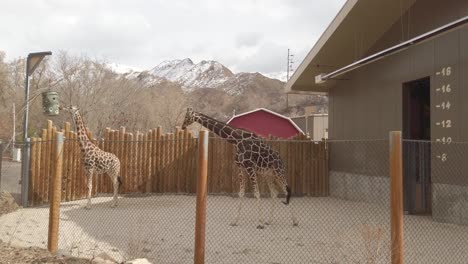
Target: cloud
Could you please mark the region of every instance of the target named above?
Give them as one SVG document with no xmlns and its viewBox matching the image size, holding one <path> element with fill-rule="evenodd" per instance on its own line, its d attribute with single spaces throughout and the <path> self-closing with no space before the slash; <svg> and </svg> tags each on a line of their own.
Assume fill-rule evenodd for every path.
<svg viewBox="0 0 468 264">
<path fill-rule="evenodd" d="M 272 42 L 266 42 L 261 45 L 257 47 L 255 52 L 248 56 L 238 62 L 240 64 L 235 66 L 243 71 L 251 72 L 272 73 L 282 72 L 287 70 L 287 52 L 288 46 L 284 45 L 280 45 Z M 309 50 L 304 49 L 297 51 L 293 56 L 303 58 Z M 301 61 L 294 60 L 293 67 L 297 67 Z"/>
<path fill-rule="evenodd" d="M 182 0 L 176 1 L 154 0 L 137 0 L 133 1 L 115 0 L 71 0 L 67 1 L 55 0 L 30 1 L 25 0 L 16 0 L 3 2 L 0 11 L 0 49 L 5 51 L 8 59 L 25 56 L 30 52 L 44 50 L 58 51 L 65 50 L 73 54 L 81 54 L 104 59 L 110 62 L 142 68 L 150 68 L 164 60 L 189 57 L 196 61 L 204 59 L 215 59 L 236 71 L 280 72 L 285 68 L 287 47 L 297 54 L 298 63 L 315 42 L 338 11 L 345 0 L 310 1 L 302 0 L 245 0 L 231 1 L 209 0 Z"/>
<path fill-rule="evenodd" d="M 237 35 L 236 40 L 236 47 L 240 48 L 245 47 L 250 47 L 258 45 L 262 37 L 261 33 L 255 32 L 248 32 L 244 33 L 241 33 Z"/>
</svg>

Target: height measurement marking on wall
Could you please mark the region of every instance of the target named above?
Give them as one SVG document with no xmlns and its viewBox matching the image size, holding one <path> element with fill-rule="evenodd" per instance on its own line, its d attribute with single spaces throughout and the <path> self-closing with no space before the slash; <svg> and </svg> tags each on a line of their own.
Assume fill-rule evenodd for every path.
<svg viewBox="0 0 468 264">
<path fill-rule="evenodd" d="M 436 72 L 436 75 L 449 76 L 451 75 L 452 69 L 449 65 L 448 67 L 445 67 L 441 69 L 441 71 Z"/>
<path fill-rule="evenodd" d="M 449 93 L 451 92 L 451 89 L 450 84 L 446 84 L 448 85 L 444 85 L 440 88 L 438 88 L 437 87 L 436 92 Z"/>
<path fill-rule="evenodd" d="M 438 138 L 437 137 L 436 142 L 441 142 L 443 144 L 448 144 L 452 143 L 452 138 L 450 137 L 441 137 L 443 138 Z"/>
<path fill-rule="evenodd" d="M 452 76 L 453 70 L 452 66 L 445 66 L 435 73 L 436 80 L 440 80 L 440 84 L 435 89 L 436 94 L 438 94 L 436 101 L 435 107 L 434 111 L 438 111 L 445 112 L 454 110 L 452 103 L 449 99 L 450 94 L 454 92 L 453 89 L 454 89 L 451 85 L 449 76 Z M 451 144 L 453 140 L 452 136 L 450 135 L 451 129 L 453 125 L 453 121 L 449 119 L 443 119 L 434 121 L 437 128 L 440 129 L 438 134 L 440 138 L 436 138 L 436 142 L 444 144 Z M 442 162 L 446 162 L 448 158 L 447 153 L 434 153 L 435 157 Z"/>
<path fill-rule="evenodd" d="M 452 123 L 451 120 L 443 120 L 439 122 L 436 122 L 436 126 L 441 126 L 443 128 L 450 128 L 452 127 Z"/>
<path fill-rule="evenodd" d="M 436 107 L 437 108 L 441 108 L 443 110 L 449 110 L 451 106 L 451 105 L 450 101 L 445 101 L 447 102 L 442 102 L 441 104 L 437 104 Z"/>
<path fill-rule="evenodd" d="M 447 161 L 448 157 L 446 153 L 442 153 L 441 155 L 436 155 L 436 158 L 442 161 L 443 162 Z"/>
</svg>

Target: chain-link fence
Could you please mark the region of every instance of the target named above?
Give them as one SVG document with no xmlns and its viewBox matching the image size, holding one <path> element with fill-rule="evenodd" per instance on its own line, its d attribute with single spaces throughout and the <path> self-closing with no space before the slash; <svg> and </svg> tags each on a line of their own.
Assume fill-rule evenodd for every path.
<svg viewBox="0 0 468 264">
<path fill-rule="evenodd" d="M 266 143 L 279 152 L 285 165 L 285 176 L 292 193 L 290 205 L 282 204 L 286 197 L 280 192 L 279 199 L 270 198 L 268 179 L 272 174 L 258 176 L 261 195 L 260 206 L 254 196 L 249 179 L 236 225 L 231 225 L 239 212 L 239 169 L 235 163 L 235 148 L 220 138 L 209 138 L 208 185 L 205 263 L 390 263 L 392 250 L 390 212 L 389 140 L 357 141 L 335 140 L 324 142 L 315 142 L 307 140 L 271 140 Z M 79 160 L 80 152 L 77 141 L 73 138 L 65 141 L 62 183 L 62 201 L 60 211 L 59 248 L 62 253 L 91 258 L 104 251 L 119 261 L 144 257 L 154 263 L 193 263 L 194 249 L 196 190 L 197 138 L 173 138 L 169 136 L 155 141 L 147 138 L 116 140 L 115 145 L 96 142 L 101 148 L 115 153 L 126 163 L 121 165 L 123 180 L 116 209 L 112 207 L 112 189 L 108 175 L 94 177 L 91 209 L 86 209 L 87 182 Z M 406 263 L 465 263 L 468 258 L 468 195 L 463 158 L 468 157 L 468 143 L 427 142 L 403 140 L 404 256 Z M 19 245 L 47 247 L 49 213 L 48 200 L 37 194 L 42 190 L 49 190 L 45 185 L 51 172 L 43 175 L 54 165 L 46 160 L 48 147 L 37 147 L 53 142 L 32 142 L 32 175 L 38 180 L 31 183 L 38 202 L 34 207 L 20 210 L 0 217 L 0 235 Z M 298 219 L 298 226 L 292 225 L 291 212 Z M 260 219 L 266 223 L 263 229 L 257 228 Z M 281 185 L 277 184 L 276 189 L 281 191 Z M 39 159 L 35 153 L 41 153 Z"/>
<path fill-rule="evenodd" d="M 16 203 L 20 204 L 21 200 L 21 187 L 20 183 L 21 177 L 21 162 L 13 160 L 10 154 L 11 149 L 7 143 L 3 142 L 4 143 L 0 143 L 0 192 L 8 193 L 8 195 L 13 197 Z M 23 145 L 15 144 L 17 150 Z"/>
<path fill-rule="evenodd" d="M 405 257 L 409 263 L 458 263 L 466 263 L 468 259 L 468 176 L 467 171 L 468 144 L 448 141 L 444 140 L 435 142 L 423 141 L 403 140 L 403 173 L 404 207 L 406 214 L 404 219 Z"/>
</svg>

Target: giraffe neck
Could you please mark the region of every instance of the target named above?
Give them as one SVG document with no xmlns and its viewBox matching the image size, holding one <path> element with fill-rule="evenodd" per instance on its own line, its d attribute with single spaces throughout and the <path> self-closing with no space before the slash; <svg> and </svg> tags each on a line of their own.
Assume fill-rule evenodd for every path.
<svg viewBox="0 0 468 264">
<path fill-rule="evenodd" d="M 73 119 L 74 119 L 77 131 L 77 134 L 81 151 L 83 152 L 91 146 L 95 146 L 94 145 L 90 140 L 87 135 L 87 131 L 82 118 L 78 110 L 73 115 Z"/>
<path fill-rule="evenodd" d="M 245 131 L 234 128 L 225 123 L 221 122 L 217 120 L 202 114 L 198 113 L 194 113 L 194 121 L 199 123 L 211 131 L 215 134 L 223 138 L 228 140 L 229 142 L 234 143 L 240 140 L 247 138 L 252 138 L 253 134 Z"/>
</svg>

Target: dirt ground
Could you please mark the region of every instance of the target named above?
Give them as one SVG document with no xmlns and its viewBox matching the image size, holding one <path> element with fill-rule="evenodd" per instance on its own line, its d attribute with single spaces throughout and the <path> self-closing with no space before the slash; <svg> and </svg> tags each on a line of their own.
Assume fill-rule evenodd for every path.
<svg viewBox="0 0 468 264">
<path fill-rule="evenodd" d="M 387 208 L 356 202 L 345 201 L 332 198 L 293 198 L 292 206 L 300 222 L 298 227 L 292 227 L 287 207 L 278 203 L 272 225 L 267 226 L 262 230 L 256 229 L 258 210 L 254 199 L 246 199 L 239 224 L 236 228 L 229 225 L 238 206 L 238 199 L 224 196 L 208 196 L 207 207 L 206 247 L 205 255 L 207 263 L 366 263 L 370 259 L 376 259 L 375 263 L 389 263 L 389 216 Z M 64 202 L 61 209 L 59 246 L 61 250 L 77 257 L 91 258 L 98 252 L 105 252 L 120 261 L 141 257 L 147 258 L 154 263 L 193 263 L 195 212 L 195 196 L 165 195 L 163 196 L 131 197 L 120 198 L 118 208 L 110 208 L 111 197 L 98 197 L 93 199 L 93 208 L 89 210 L 83 209 L 86 201 Z M 407 263 L 465 263 L 468 258 L 468 227 L 434 222 L 430 217 L 412 216 L 405 216 L 405 256 Z M 6 238 L 15 246 L 34 246 L 45 248 L 47 235 L 48 207 L 21 209 L 0 217 L 0 237 Z M 268 199 L 263 199 L 263 208 L 269 208 Z"/>
<path fill-rule="evenodd" d="M 42 263 L 70 263 L 80 264 L 91 263 L 90 259 L 82 259 L 71 257 L 59 257 L 51 255 L 45 248 L 33 247 L 35 246 L 26 247 L 12 246 L 10 241 L 3 241 L 0 238 L 0 264 L 9 264 Z M 19 207 L 10 193 L 6 192 L 0 192 L 0 218 L 19 209 Z M 5 237 L 1 236 L 4 240 Z"/>
<path fill-rule="evenodd" d="M 56 264 L 60 263 L 75 264 L 88 264 L 92 262 L 88 259 L 69 257 L 62 257 L 54 256 L 46 249 L 46 245 L 26 246 L 13 246 L 9 237 L 2 235 L 0 237 L 0 264 L 14 264 L 37 263 L 45 263 Z M 21 186 L 19 183 L 20 177 L 21 163 L 3 160 L 0 187 L 0 218 L 4 217 L 8 214 L 14 212 L 20 208 L 20 194 Z"/>
<path fill-rule="evenodd" d="M 91 260 L 87 259 L 70 257 L 59 257 L 51 255 L 47 250 L 43 248 L 33 247 L 16 247 L 12 246 L 7 243 L 0 240 L 0 263 L 5 264 L 23 264 L 30 263 L 37 264 L 41 263 L 50 264 L 90 264 Z"/>
</svg>

